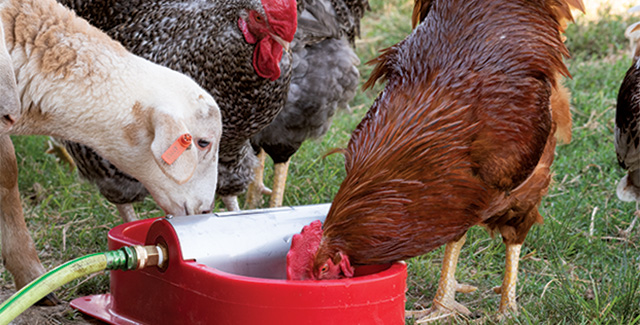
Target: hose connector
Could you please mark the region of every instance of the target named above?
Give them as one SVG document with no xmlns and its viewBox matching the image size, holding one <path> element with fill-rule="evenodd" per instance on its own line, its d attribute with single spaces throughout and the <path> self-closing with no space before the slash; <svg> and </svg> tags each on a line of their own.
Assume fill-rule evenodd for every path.
<svg viewBox="0 0 640 325">
<path fill-rule="evenodd" d="M 164 268 L 168 259 L 168 252 L 165 246 L 159 245 L 153 245 L 145 246 L 135 245 L 133 246 L 125 246 L 117 250 L 105 252 L 107 259 L 107 270 L 137 270 L 153 266 L 157 266 L 160 268 Z"/>
<path fill-rule="evenodd" d="M 137 254 L 137 268 L 135 269 L 140 269 L 153 266 L 156 266 L 160 268 L 164 268 L 168 260 L 168 252 L 166 248 L 162 245 L 150 245 L 148 246 L 132 246 L 135 250 Z"/>
</svg>

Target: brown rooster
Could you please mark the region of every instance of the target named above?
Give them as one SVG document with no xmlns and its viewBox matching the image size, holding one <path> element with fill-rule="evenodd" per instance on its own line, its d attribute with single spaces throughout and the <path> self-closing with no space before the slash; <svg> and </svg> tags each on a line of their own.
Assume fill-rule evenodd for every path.
<svg viewBox="0 0 640 325">
<path fill-rule="evenodd" d="M 561 138 L 569 141 L 571 124 L 567 90 L 560 85 L 561 75 L 569 76 L 562 57 L 569 55 L 561 37 L 565 23 L 572 19 L 571 7 L 583 9 L 582 0 L 434 0 L 416 8 L 415 21 L 423 21 L 405 40 L 383 52 L 367 86 L 386 78 L 387 84 L 353 134 L 346 150 L 346 176 L 335 198 L 323 226 L 317 221 L 295 236 L 287 258 L 289 279 L 331 279 L 353 276 L 353 266 L 393 262 L 421 255 L 447 243 L 440 282 L 432 309 L 422 312 L 426 319 L 442 313 L 470 311 L 453 299 L 458 285 L 454 276 L 457 259 L 468 229 L 477 224 L 502 235 L 506 247 L 506 267 L 499 310 L 501 314 L 516 310 L 515 289 L 520 249 L 531 226 L 542 221 L 537 207 L 550 182 L 550 166 L 554 157 L 556 129 Z"/>
</svg>

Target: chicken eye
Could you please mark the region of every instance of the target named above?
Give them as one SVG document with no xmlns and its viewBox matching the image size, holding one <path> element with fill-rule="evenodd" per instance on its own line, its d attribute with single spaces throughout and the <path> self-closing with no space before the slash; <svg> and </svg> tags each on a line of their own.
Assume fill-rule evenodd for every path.
<svg viewBox="0 0 640 325">
<path fill-rule="evenodd" d="M 199 148 L 204 149 L 208 147 L 211 143 L 210 141 L 204 139 L 200 139 L 196 141 Z"/>
<path fill-rule="evenodd" d="M 329 269 L 329 268 L 328 264 L 324 264 L 321 269 L 322 274 L 323 273 L 326 273 Z"/>
<path fill-rule="evenodd" d="M 262 23 L 263 21 L 263 19 L 261 15 L 256 15 L 255 17 L 255 21 L 258 23 Z"/>
</svg>

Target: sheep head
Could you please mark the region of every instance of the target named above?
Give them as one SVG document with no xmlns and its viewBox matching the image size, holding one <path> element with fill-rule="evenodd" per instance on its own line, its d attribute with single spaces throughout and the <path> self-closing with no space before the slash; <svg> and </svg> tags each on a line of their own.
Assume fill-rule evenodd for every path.
<svg viewBox="0 0 640 325">
<path fill-rule="evenodd" d="M 136 143 L 148 146 L 137 150 L 139 152 L 150 152 L 154 159 L 142 160 L 133 174 L 149 191 L 156 201 L 168 214 L 179 215 L 205 213 L 213 208 L 217 177 L 218 150 L 222 128 L 220 111 L 213 98 L 188 78 L 178 74 L 175 78 L 162 80 L 171 84 L 158 89 L 162 91 L 155 95 L 147 110 L 141 107 L 139 112 L 134 109 L 137 121 L 147 121 L 146 132 L 141 132 L 140 126 L 135 126 L 136 130 L 129 132 L 125 129 L 125 139 L 145 137 Z M 189 141 L 184 141 L 187 136 Z M 140 157 L 135 159 L 140 162 Z"/>
<path fill-rule="evenodd" d="M 25 1 L 12 0 L 0 10 L 3 15 L 2 26 L 6 29 L 7 45 L 15 71 L 22 114 L 11 127 L 11 134 L 36 134 L 49 135 L 87 145 L 122 171 L 140 181 L 166 213 L 177 215 L 194 214 L 211 211 L 213 205 L 217 180 L 218 147 L 222 131 L 220 110 L 213 98 L 194 81 L 183 74 L 134 55 L 102 32 L 54 1 L 29 0 Z M 193 143 L 185 147 L 183 152 L 169 160 L 161 158 L 175 141 L 186 134 L 192 137 Z M 20 22 L 34 26 L 47 26 L 40 29 L 21 28 Z M 22 17 L 14 22 L 10 17 Z"/>
<path fill-rule="evenodd" d="M 85 144 L 112 163 L 122 171 L 134 177 L 144 185 L 156 202 L 167 214 L 178 215 L 200 214 L 211 211 L 214 202 L 218 171 L 218 151 L 222 129 L 220 110 L 213 98 L 191 79 L 175 71 L 141 60 L 143 74 L 129 69 L 129 73 L 146 76 L 144 82 L 123 72 L 117 87 L 110 90 L 119 98 L 100 98 L 101 105 L 93 104 L 93 109 L 79 117 L 67 118 L 57 117 L 56 121 L 71 120 L 77 124 L 72 132 L 65 128 L 66 134 L 53 134 L 59 137 Z M 170 158 L 166 160 L 166 154 L 186 136 L 192 139 Z M 82 134 L 77 132 L 78 126 L 91 132 Z M 68 109 L 64 116 L 70 116 Z"/>
</svg>

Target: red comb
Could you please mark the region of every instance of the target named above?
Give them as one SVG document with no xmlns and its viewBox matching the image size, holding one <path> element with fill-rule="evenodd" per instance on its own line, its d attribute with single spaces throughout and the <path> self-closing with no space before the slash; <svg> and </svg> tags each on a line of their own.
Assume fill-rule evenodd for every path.
<svg viewBox="0 0 640 325">
<path fill-rule="evenodd" d="M 297 28 L 297 0 L 262 0 L 263 8 L 268 18 L 269 23 L 277 35 L 288 42 L 292 42 Z"/>
<path fill-rule="evenodd" d="M 312 278 L 312 272 L 313 260 L 320 243 L 322 235 L 322 224 L 318 219 L 309 225 L 303 227 L 301 233 L 293 236 L 290 250 L 287 255 L 287 279 L 292 280 L 303 280 Z"/>
</svg>

